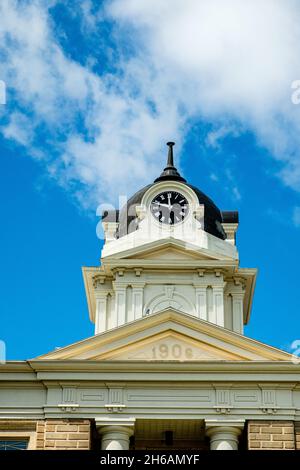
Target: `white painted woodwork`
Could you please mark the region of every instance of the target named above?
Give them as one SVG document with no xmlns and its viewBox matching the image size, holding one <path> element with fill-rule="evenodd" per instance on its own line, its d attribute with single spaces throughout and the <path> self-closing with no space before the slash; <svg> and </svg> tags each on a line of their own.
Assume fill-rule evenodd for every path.
<svg viewBox="0 0 300 470">
<path fill-rule="evenodd" d="M 101 450 L 128 450 L 129 448 L 130 437 L 133 433 L 133 428 L 128 426 L 112 425 L 109 425 L 98 428 L 98 431 L 101 435 Z"/>
<path fill-rule="evenodd" d="M 235 332 L 243 334 L 243 306 L 244 292 L 232 292 L 231 297 L 232 295 L 232 315 L 233 321 L 232 319 L 233 328 L 232 328 Z"/>
<path fill-rule="evenodd" d="M 207 307 L 207 286 L 198 286 L 195 288 L 196 292 L 196 308 L 197 316 L 201 319 L 206 321 L 208 320 Z"/>
<path fill-rule="evenodd" d="M 238 450 L 238 438 L 241 433 L 242 429 L 242 425 L 235 426 L 230 424 L 226 425 L 226 422 L 220 422 L 215 425 L 210 425 L 212 424 L 206 426 L 207 430 L 206 431 L 207 436 L 209 436 L 210 440 L 210 450 L 222 450 L 220 451 L 229 450 Z"/>
</svg>

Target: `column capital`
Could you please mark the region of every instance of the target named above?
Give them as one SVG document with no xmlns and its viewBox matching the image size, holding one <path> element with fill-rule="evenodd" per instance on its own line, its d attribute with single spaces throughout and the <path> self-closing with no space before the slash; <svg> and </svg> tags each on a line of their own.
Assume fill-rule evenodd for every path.
<svg viewBox="0 0 300 470">
<path fill-rule="evenodd" d="M 135 289 L 143 289 L 146 283 L 145 281 L 132 281 L 134 282 L 130 282 L 131 287 Z"/>
<path fill-rule="evenodd" d="M 110 420 L 112 421 L 104 420 L 96 420 L 96 426 L 98 431 L 101 436 L 101 450 L 128 450 L 130 446 L 130 438 L 134 432 L 134 420 Z"/>
<path fill-rule="evenodd" d="M 227 283 L 228 282 L 226 282 L 222 280 L 220 282 L 214 281 L 209 283 L 209 284 L 213 290 L 218 290 L 223 291 Z"/>
<path fill-rule="evenodd" d="M 113 281 L 112 284 L 114 289 L 117 290 L 125 290 L 128 286 L 128 281 L 122 281 L 116 280 L 118 281 Z"/>
<path fill-rule="evenodd" d="M 113 424 L 109 425 L 105 425 L 98 427 L 97 425 L 97 429 L 100 434 L 105 434 L 105 435 L 114 433 L 115 434 L 126 434 L 129 438 L 134 432 L 134 426 L 132 425 L 118 425 Z"/>
<path fill-rule="evenodd" d="M 229 421 L 210 421 L 208 420 L 205 422 L 206 426 L 206 434 L 210 439 L 210 446 L 211 450 L 238 450 L 238 439 L 244 427 L 244 420 L 234 421 L 235 420 Z"/>
<path fill-rule="evenodd" d="M 111 293 L 113 292 L 111 288 L 103 288 L 105 289 L 101 289 L 95 292 L 95 298 L 97 299 L 105 297 L 109 294 L 113 294 Z"/>
<path fill-rule="evenodd" d="M 243 299 L 245 294 L 245 290 L 232 290 L 229 294 L 233 297 L 231 298 L 239 299 Z"/>
<path fill-rule="evenodd" d="M 245 420 L 241 419 L 242 420 L 205 420 L 205 425 L 207 430 L 213 428 L 233 427 L 241 430 L 243 429 L 245 424 Z"/>
</svg>

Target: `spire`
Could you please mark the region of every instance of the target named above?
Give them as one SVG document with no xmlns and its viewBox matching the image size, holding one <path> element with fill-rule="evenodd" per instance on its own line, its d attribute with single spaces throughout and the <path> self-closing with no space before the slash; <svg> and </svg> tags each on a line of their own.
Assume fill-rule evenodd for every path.
<svg viewBox="0 0 300 470">
<path fill-rule="evenodd" d="M 157 182 L 167 180 L 174 180 L 178 181 L 187 182 L 186 181 L 179 173 L 174 165 L 173 150 L 173 146 L 176 144 L 173 142 L 168 142 L 167 145 L 169 148 L 168 152 L 167 165 L 164 169 L 160 176 L 161 177 L 156 178 L 154 182 Z"/>
<path fill-rule="evenodd" d="M 173 146 L 176 144 L 173 142 L 168 142 L 167 145 L 169 147 L 168 154 L 167 167 L 174 167 L 173 152 Z"/>
</svg>

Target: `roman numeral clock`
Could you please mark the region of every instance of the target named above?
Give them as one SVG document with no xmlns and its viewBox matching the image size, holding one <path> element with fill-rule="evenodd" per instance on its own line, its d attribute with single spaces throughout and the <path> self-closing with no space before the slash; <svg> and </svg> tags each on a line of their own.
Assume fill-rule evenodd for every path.
<svg viewBox="0 0 300 470">
<path fill-rule="evenodd" d="M 156 195 L 152 201 L 150 207 L 151 212 L 156 220 L 158 220 L 160 223 L 172 225 L 177 224 L 183 221 L 188 213 L 189 209 L 189 205 L 186 197 L 178 192 L 174 191 L 165 191 Z"/>
</svg>

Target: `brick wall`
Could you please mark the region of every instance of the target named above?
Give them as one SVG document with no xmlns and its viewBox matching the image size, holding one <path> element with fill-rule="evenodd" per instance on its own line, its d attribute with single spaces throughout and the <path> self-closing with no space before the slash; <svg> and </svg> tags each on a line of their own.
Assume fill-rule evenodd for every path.
<svg viewBox="0 0 300 470">
<path fill-rule="evenodd" d="M 295 446 L 296 450 L 300 450 L 300 422 L 295 422 Z"/>
<path fill-rule="evenodd" d="M 294 425 L 293 421 L 268 421 L 248 421 L 248 450 L 295 450 L 295 440 Z M 299 429 L 299 449 L 300 447 L 300 427 Z"/>
<path fill-rule="evenodd" d="M 71 419 L 58 420 L 52 419 L 37 422 L 37 442 L 36 446 L 37 450 L 89 450 L 91 441 L 90 436 L 90 420 L 80 419 L 75 420 Z"/>
</svg>

